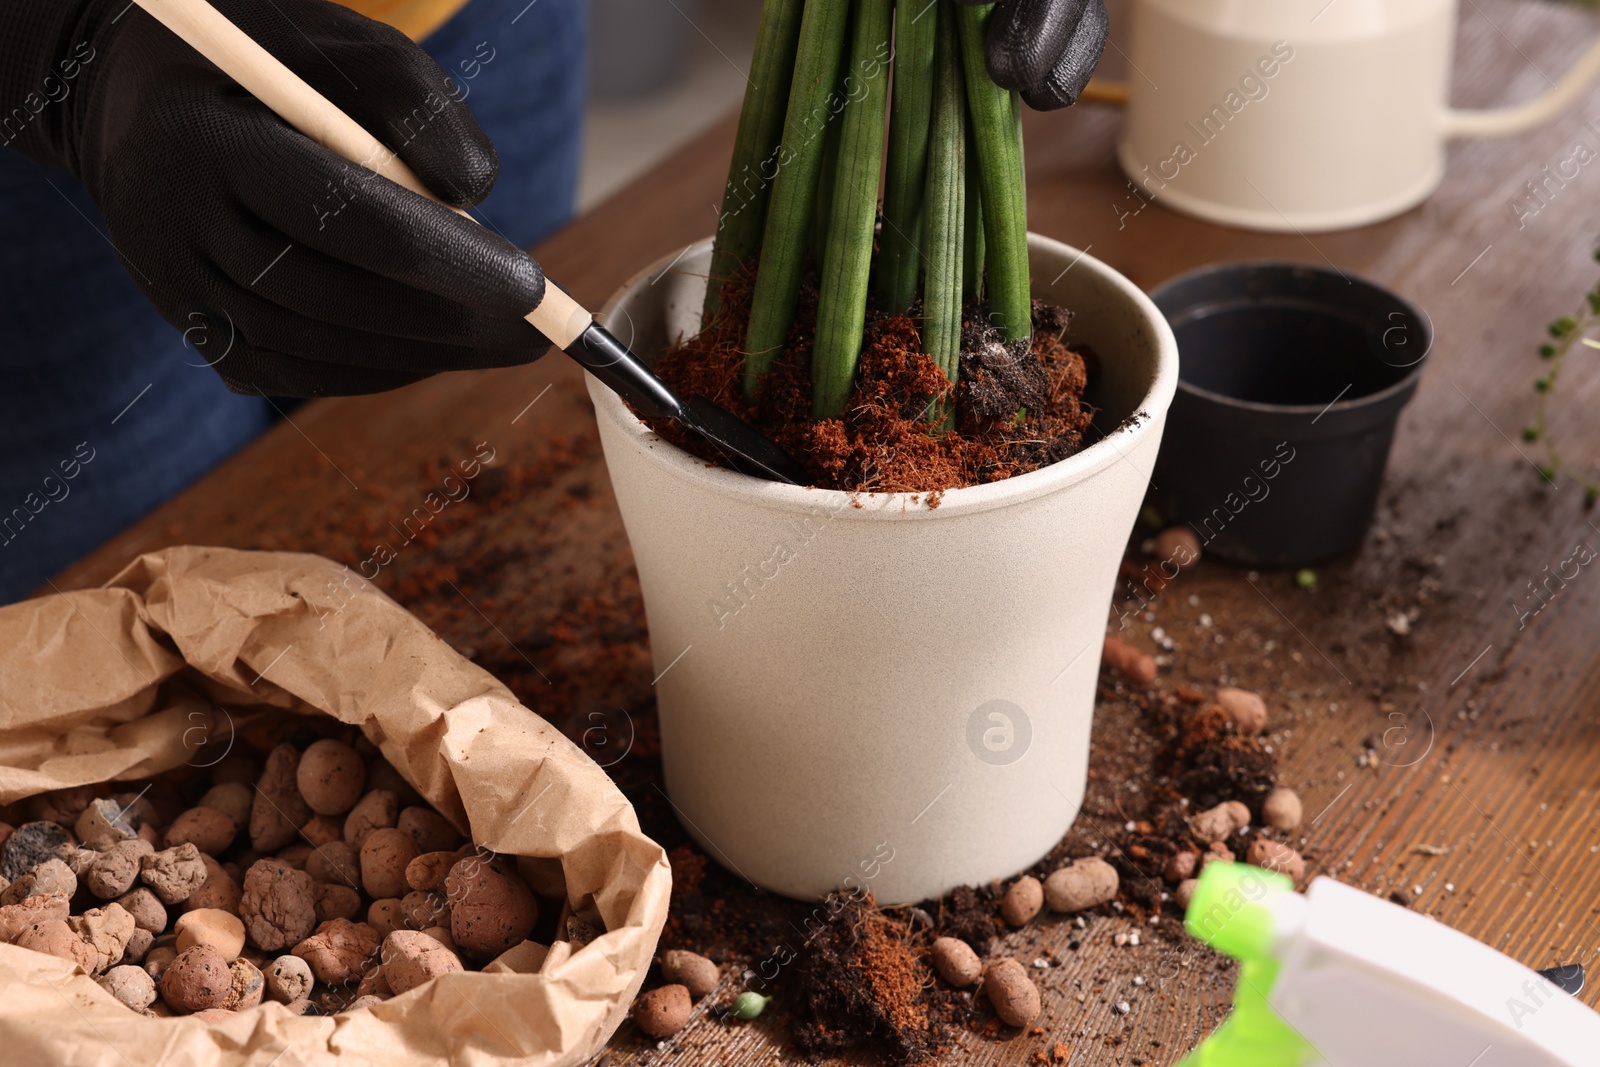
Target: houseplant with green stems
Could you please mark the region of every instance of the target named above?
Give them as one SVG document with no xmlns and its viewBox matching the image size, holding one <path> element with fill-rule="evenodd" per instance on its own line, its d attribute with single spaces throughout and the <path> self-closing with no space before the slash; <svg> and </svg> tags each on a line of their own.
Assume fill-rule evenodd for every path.
<svg viewBox="0 0 1600 1067">
<path fill-rule="evenodd" d="M 810 362 L 813 417 L 834 419 L 846 409 L 858 369 L 869 297 L 882 312 L 920 313 L 922 347 L 953 384 L 958 381 L 963 305 L 984 297 L 989 319 L 1009 344 L 1026 343 L 1032 328 L 1021 132 L 1022 97 L 1049 107 L 1071 102 L 1087 80 L 1104 40 L 1104 12 L 1099 0 L 1019 0 L 1007 5 L 957 3 L 952 0 L 766 0 L 727 183 L 704 306 L 707 323 L 722 309 L 724 283 L 742 269 L 754 272 L 754 287 L 744 334 L 743 389 L 755 398 L 794 326 L 803 278 L 814 265 L 818 295 Z M 931 404 L 933 422 L 948 420 L 948 411 Z"/>
<path fill-rule="evenodd" d="M 1141 290 L 1094 257 L 1025 228 L 1014 95 L 1005 50 L 1029 13 L 1072 22 L 1050 31 L 1070 42 L 1095 6 L 1084 3 L 979 6 L 768 0 L 719 232 L 644 267 L 601 311 L 641 354 L 683 354 L 685 340 L 736 324 L 740 335 L 718 334 L 716 372 L 734 397 L 749 384 L 762 398 L 791 387 L 802 421 L 836 403 L 860 354 L 861 307 L 925 349 L 932 379 L 961 373 L 956 349 L 979 307 L 996 316 L 985 335 L 1025 343 L 1032 301 L 1072 309 L 1071 340 L 1094 348 L 1101 364 L 1094 388 L 1104 439 L 1026 474 L 949 489 L 933 509 L 916 493 L 794 487 L 713 465 L 660 436 L 597 382 L 590 390 L 614 491 L 633 549 L 650 630 L 665 790 L 685 830 L 717 861 L 759 887 L 806 899 L 842 886 L 872 892 L 880 904 L 911 902 L 1016 873 L 1055 846 L 1076 815 L 1084 790 L 1098 665 L 1117 568 L 1147 485 L 1178 374 L 1172 330 Z M 1044 77 L 1019 91 L 1024 103 L 1064 101 L 1073 88 L 1055 57 L 1028 56 Z M 732 313 L 772 299 L 783 329 Z M 918 431 L 934 442 L 950 412 L 932 404 Z M 1015 204 L 992 209 L 986 183 L 998 177 Z M 782 376 L 806 357 L 832 361 L 811 376 Z M 1011 162 L 985 167 L 985 145 L 996 140 Z M 783 109 L 764 98 L 787 81 Z M 995 290 L 1027 281 L 1008 303 Z M 991 103 L 973 102 L 979 73 Z M 811 351 L 811 331 L 834 334 Z"/>
</svg>

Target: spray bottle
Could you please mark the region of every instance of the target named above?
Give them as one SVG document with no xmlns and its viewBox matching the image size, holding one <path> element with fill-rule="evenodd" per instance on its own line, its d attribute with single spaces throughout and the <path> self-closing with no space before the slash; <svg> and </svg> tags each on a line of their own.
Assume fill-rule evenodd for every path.
<svg viewBox="0 0 1600 1067">
<path fill-rule="evenodd" d="M 1600 1067 L 1600 1016 L 1568 995 L 1582 988 L 1581 966 L 1535 971 L 1430 918 L 1325 877 L 1316 878 L 1301 896 L 1285 876 L 1246 865 L 1211 863 L 1202 874 L 1186 914 L 1185 926 L 1194 937 L 1241 962 L 1233 1015 L 1177 1067 Z"/>
</svg>

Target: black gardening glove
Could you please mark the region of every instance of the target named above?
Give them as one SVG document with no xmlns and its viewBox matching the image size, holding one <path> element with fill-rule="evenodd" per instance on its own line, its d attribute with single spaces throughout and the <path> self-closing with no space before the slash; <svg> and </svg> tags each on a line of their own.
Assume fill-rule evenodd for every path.
<svg viewBox="0 0 1600 1067">
<path fill-rule="evenodd" d="M 991 17 L 986 39 L 986 61 L 991 77 L 1003 88 L 1019 90 L 1025 103 L 1040 111 L 1058 109 L 1074 104 L 1096 68 L 1108 39 L 1109 20 L 1104 0 L 1001 0 Z M 957 0 L 969 4 L 976 0 Z"/>
<path fill-rule="evenodd" d="M 527 362 L 546 351 L 547 341 L 521 317 L 541 301 L 545 281 L 536 262 L 494 232 L 346 161 L 295 131 L 129 0 L 5 0 L 0 13 L 0 102 L 24 105 L 0 118 L 0 142 L 77 174 L 107 218 L 110 239 L 132 276 L 161 313 L 217 372 L 236 392 L 299 396 L 358 394 L 393 388 L 444 370 L 501 366 Z M 475 204 L 489 192 L 498 171 L 495 151 L 439 65 L 400 32 L 325 0 L 212 0 L 223 14 L 397 153 L 439 197 L 455 205 Z"/>
</svg>

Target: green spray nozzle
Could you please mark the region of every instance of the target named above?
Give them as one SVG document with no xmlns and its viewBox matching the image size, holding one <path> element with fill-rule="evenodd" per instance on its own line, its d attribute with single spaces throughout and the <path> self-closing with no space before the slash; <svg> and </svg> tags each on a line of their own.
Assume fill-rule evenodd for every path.
<svg viewBox="0 0 1600 1067">
<path fill-rule="evenodd" d="M 1186 913 L 1185 927 L 1192 936 L 1214 949 L 1241 962 L 1232 1015 L 1177 1067 L 1306 1067 L 1316 1055 L 1314 1048 L 1273 1011 L 1267 1000 L 1278 976 L 1280 963 L 1272 954 L 1276 933 L 1274 899 L 1294 892 L 1293 882 L 1283 875 L 1248 865 L 1212 862 L 1202 871 Z"/>
</svg>

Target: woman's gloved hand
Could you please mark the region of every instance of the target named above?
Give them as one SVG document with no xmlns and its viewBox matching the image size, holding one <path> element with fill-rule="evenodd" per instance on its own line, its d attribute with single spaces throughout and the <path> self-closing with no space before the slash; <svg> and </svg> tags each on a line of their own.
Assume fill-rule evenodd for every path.
<svg viewBox="0 0 1600 1067">
<path fill-rule="evenodd" d="M 1109 20 L 1104 0 L 1000 0 L 991 16 L 986 39 L 986 59 L 990 74 L 999 86 L 1020 91 L 1023 101 L 1040 111 L 1063 108 L 1075 103 L 1098 63 L 1108 38 Z M 970 5 L 976 0 L 956 0 Z"/>
<path fill-rule="evenodd" d="M 124 265 L 159 311 L 235 392 L 297 396 L 357 394 L 393 388 L 445 370 L 502 366 L 530 361 L 549 344 L 523 317 L 544 296 L 543 272 L 527 254 L 489 230 L 338 157 L 291 128 L 129 0 L 7 0 L 0 26 L 0 142 L 77 174 L 103 212 Z M 465 207 L 486 197 L 497 175 L 497 155 L 444 71 L 400 32 L 325 0 L 212 0 L 222 13 L 392 149 L 445 201 Z"/>
</svg>

